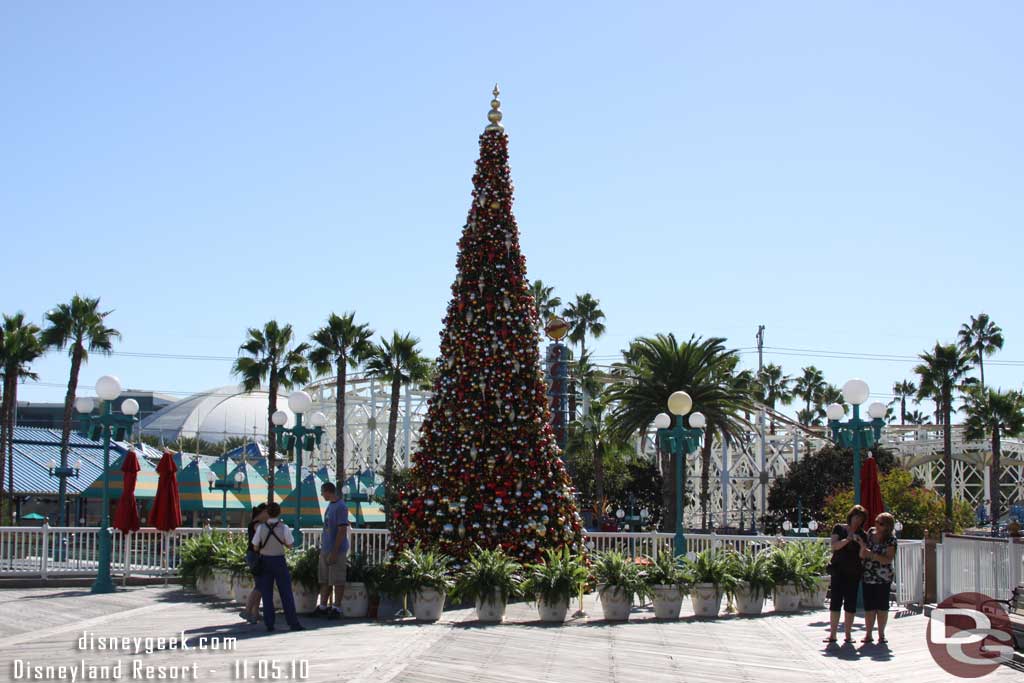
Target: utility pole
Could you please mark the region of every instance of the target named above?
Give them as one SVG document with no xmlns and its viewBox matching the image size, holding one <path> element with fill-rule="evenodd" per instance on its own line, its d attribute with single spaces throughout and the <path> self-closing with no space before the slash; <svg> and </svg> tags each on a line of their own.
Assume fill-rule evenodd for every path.
<svg viewBox="0 0 1024 683">
<path fill-rule="evenodd" d="M 761 489 L 760 494 L 760 507 L 762 514 L 766 514 L 766 494 L 768 481 L 765 428 L 765 411 L 763 403 L 760 408 L 759 415 L 760 447 L 760 468 L 759 481 Z M 763 368 L 763 352 L 765 325 L 759 325 L 756 336 L 758 355 L 758 377 L 760 378 Z"/>
</svg>

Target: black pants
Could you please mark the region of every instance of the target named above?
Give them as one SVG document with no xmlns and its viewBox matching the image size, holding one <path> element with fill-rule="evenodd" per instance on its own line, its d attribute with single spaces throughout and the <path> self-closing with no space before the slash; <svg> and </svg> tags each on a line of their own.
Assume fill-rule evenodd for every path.
<svg viewBox="0 0 1024 683">
<path fill-rule="evenodd" d="M 860 585 L 860 575 L 836 572 L 831 575 L 830 594 L 831 592 L 830 611 L 837 612 L 843 610 L 850 613 L 855 613 L 857 609 L 857 603 L 858 589 Z"/>
<path fill-rule="evenodd" d="M 863 599 L 865 611 L 888 611 L 891 586 L 891 583 L 863 583 Z"/>
</svg>

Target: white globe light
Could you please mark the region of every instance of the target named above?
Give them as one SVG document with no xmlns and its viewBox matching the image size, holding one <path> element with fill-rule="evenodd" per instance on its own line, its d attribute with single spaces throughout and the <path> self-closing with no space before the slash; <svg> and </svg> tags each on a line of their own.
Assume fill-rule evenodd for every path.
<svg viewBox="0 0 1024 683">
<path fill-rule="evenodd" d="M 244 481 L 245 479 L 245 474 L 241 471 L 237 471 L 234 477 L 235 481 L 240 483 Z"/>
<path fill-rule="evenodd" d="M 315 411 L 310 417 L 310 425 L 314 427 L 323 427 L 326 425 L 327 421 L 326 415 L 320 411 Z"/>
<path fill-rule="evenodd" d="M 872 402 L 868 408 L 868 413 L 871 418 L 876 419 L 883 418 L 885 415 L 887 410 L 885 404 L 878 402 Z"/>
<path fill-rule="evenodd" d="M 689 416 L 689 423 L 691 428 L 699 429 L 703 429 L 706 425 L 706 418 L 701 412 L 695 412 Z"/>
<path fill-rule="evenodd" d="M 282 410 L 277 410 L 279 411 L 274 412 L 271 418 L 272 423 L 277 426 L 282 426 L 288 421 L 288 416 L 286 412 Z"/>
<path fill-rule="evenodd" d="M 671 418 L 668 414 L 664 413 L 659 413 L 654 420 L 654 424 L 656 428 L 661 429 L 668 429 L 671 425 Z"/>
<path fill-rule="evenodd" d="M 137 401 L 130 398 L 123 401 L 121 405 L 121 412 L 125 415 L 130 417 L 136 415 L 139 411 L 140 407 Z"/>
<path fill-rule="evenodd" d="M 293 391 L 288 398 L 288 405 L 292 412 L 299 414 L 299 413 L 307 413 L 312 406 L 312 398 L 306 391 Z"/>
<path fill-rule="evenodd" d="M 620 509 L 616 511 L 616 517 L 620 519 L 624 518 L 625 514 L 624 510 Z"/>
<path fill-rule="evenodd" d="M 829 420 L 839 420 L 845 415 L 845 409 L 841 404 L 833 403 L 826 408 L 826 415 Z"/>
<path fill-rule="evenodd" d="M 903 526 L 901 522 L 897 521 L 896 520 L 894 527 L 895 531 L 899 532 L 902 531 Z"/>
<path fill-rule="evenodd" d="M 811 520 L 808 525 L 809 529 L 812 531 L 816 531 L 818 528 L 818 522 L 815 520 Z"/>
<path fill-rule="evenodd" d="M 640 511 L 640 514 L 641 518 L 646 519 L 648 518 L 650 513 L 649 513 L 648 509 L 645 508 Z"/>
<path fill-rule="evenodd" d="M 342 493 L 347 496 L 350 492 L 350 490 L 351 490 L 349 485 L 344 485 L 342 488 Z"/>
<path fill-rule="evenodd" d="M 91 397 L 78 397 L 75 402 L 75 409 L 80 413 L 87 414 L 92 412 L 95 407 L 95 403 Z"/>
<path fill-rule="evenodd" d="M 208 482 L 212 483 L 211 484 L 215 481 L 216 477 L 215 473 L 211 471 L 210 471 L 207 476 Z"/>
<path fill-rule="evenodd" d="M 670 412 L 677 415 L 686 415 L 691 410 L 693 403 L 691 397 L 685 391 L 676 391 L 670 395 L 667 404 Z"/>
<path fill-rule="evenodd" d="M 860 379 L 851 379 L 845 383 L 842 389 L 842 393 L 845 400 L 852 405 L 859 405 L 863 403 L 868 399 L 870 392 L 868 384 Z"/>
<path fill-rule="evenodd" d="M 121 384 L 117 377 L 110 375 L 105 375 L 98 380 L 95 386 L 96 393 L 99 398 L 106 401 L 111 401 L 115 399 L 121 394 L 122 390 Z"/>
<path fill-rule="evenodd" d="M 789 520 L 785 520 L 782 525 L 784 530 L 788 532 L 792 530 L 793 526 L 791 522 Z"/>
</svg>

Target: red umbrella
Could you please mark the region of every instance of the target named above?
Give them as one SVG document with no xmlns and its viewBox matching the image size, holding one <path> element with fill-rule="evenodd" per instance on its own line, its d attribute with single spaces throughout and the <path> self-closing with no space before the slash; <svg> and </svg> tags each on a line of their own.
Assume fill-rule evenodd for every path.
<svg viewBox="0 0 1024 683">
<path fill-rule="evenodd" d="M 178 487 L 176 477 L 177 467 L 174 461 L 173 454 L 166 449 L 157 467 L 159 477 L 156 496 L 153 501 L 150 514 L 150 520 L 153 526 L 162 531 L 172 531 L 181 525 L 181 513 Z"/>
<path fill-rule="evenodd" d="M 140 524 L 135 495 L 136 483 L 140 466 L 135 451 L 130 449 L 123 459 L 121 470 L 123 474 L 123 485 L 121 494 L 118 502 L 113 526 L 125 533 L 139 530 Z"/>
<path fill-rule="evenodd" d="M 869 528 L 874 525 L 877 515 L 884 511 L 884 507 L 880 487 L 877 463 L 874 457 L 869 456 L 862 464 L 860 476 L 861 482 L 861 504 L 867 512 L 868 517 L 865 527 Z"/>
</svg>

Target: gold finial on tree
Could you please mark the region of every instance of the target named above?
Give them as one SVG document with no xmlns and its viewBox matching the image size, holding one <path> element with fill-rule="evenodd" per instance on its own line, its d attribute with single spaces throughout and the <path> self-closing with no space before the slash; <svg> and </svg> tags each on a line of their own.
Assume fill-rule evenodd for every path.
<svg viewBox="0 0 1024 683">
<path fill-rule="evenodd" d="M 488 119 L 490 123 L 485 129 L 485 131 L 503 131 L 503 127 L 501 123 L 502 117 L 502 113 L 500 109 L 501 102 L 498 98 L 500 91 L 496 83 L 492 92 L 493 96 L 491 103 L 491 109 L 488 114 Z"/>
</svg>

